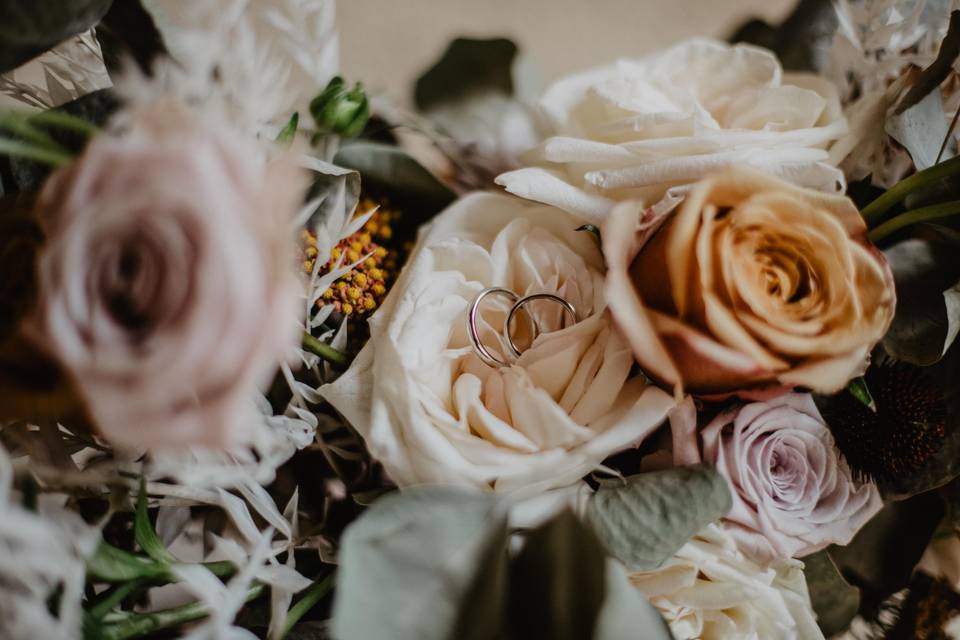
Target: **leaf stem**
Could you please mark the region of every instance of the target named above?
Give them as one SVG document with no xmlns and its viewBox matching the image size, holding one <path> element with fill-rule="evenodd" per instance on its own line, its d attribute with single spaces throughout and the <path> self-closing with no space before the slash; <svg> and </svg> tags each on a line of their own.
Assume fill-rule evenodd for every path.
<svg viewBox="0 0 960 640">
<path fill-rule="evenodd" d="M 336 573 L 332 572 L 323 579 L 322 581 L 316 582 L 305 590 L 299 600 L 289 609 L 284 626 L 279 636 L 276 640 L 282 640 L 302 617 L 330 592 L 334 584 Z"/>
<path fill-rule="evenodd" d="M 307 351 L 333 364 L 344 366 L 349 363 L 347 355 L 337 350 L 304 331 L 302 339 L 302 347 Z"/>
<path fill-rule="evenodd" d="M 103 626 L 99 631 L 99 639 L 104 640 L 125 640 L 153 633 L 206 617 L 211 612 L 207 603 L 198 601 L 178 607 L 154 612 L 135 614 L 124 620 L 116 623 Z M 249 602 L 257 598 L 266 591 L 266 585 L 261 584 L 253 587 L 247 591 L 244 601 Z"/>
<path fill-rule="evenodd" d="M 34 146 L 15 140 L 0 138 L 0 154 L 4 154 L 27 159 L 57 167 L 67 164 L 72 160 L 72 156 L 66 153 L 50 149 L 46 149 Z"/>
<path fill-rule="evenodd" d="M 960 199 L 908 211 L 893 218 L 878 226 L 869 232 L 869 238 L 874 244 L 878 243 L 894 232 L 902 228 L 913 224 L 941 219 L 960 214 Z"/>
<path fill-rule="evenodd" d="M 108 613 L 123 602 L 129 596 L 146 585 L 145 581 L 137 579 L 124 583 L 116 585 L 112 587 L 102 594 L 91 608 L 87 610 L 87 615 L 95 620 L 100 620 Z"/>
<path fill-rule="evenodd" d="M 911 193 L 917 190 L 928 186 L 944 178 L 960 173 L 960 155 L 916 173 L 900 181 L 868 205 L 862 209 L 861 214 L 869 227 L 876 227 L 882 220 L 883 214 L 897 204 L 901 202 Z"/>
<path fill-rule="evenodd" d="M 24 116 L 27 121 L 48 125 L 83 135 L 88 137 L 96 134 L 100 132 L 100 128 L 94 124 L 83 118 L 71 114 L 61 110 L 54 109 L 25 113 Z"/>
</svg>

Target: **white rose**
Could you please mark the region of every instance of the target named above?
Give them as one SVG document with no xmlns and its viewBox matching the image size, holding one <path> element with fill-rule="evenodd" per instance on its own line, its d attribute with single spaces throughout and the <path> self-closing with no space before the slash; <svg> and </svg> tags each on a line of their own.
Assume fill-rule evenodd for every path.
<svg viewBox="0 0 960 640">
<path fill-rule="evenodd" d="M 802 640 L 823 639 L 810 603 L 801 562 L 791 561 L 776 568 L 765 569 L 749 560 L 739 552 L 732 538 L 716 525 L 710 525 L 694 537 L 659 569 L 630 574 L 631 581 L 662 614 L 676 640 L 754 640 Z"/>
<path fill-rule="evenodd" d="M 614 329 L 602 299 L 603 261 L 593 236 L 576 230 L 579 221 L 562 211 L 497 194 L 473 194 L 452 205 L 424 231 L 404 272 L 370 323 L 371 338 L 347 372 L 320 392 L 361 432 L 373 454 L 398 484 L 449 483 L 506 491 L 523 487 L 540 489 L 572 483 L 598 466 L 607 455 L 639 442 L 661 423 L 675 402 L 665 393 L 630 374 L 633 358 L 628 346 Z M 546 302 L 529 306 L 544 331 L 512 367 L 490 368 L 479 359 L 468 340 L 466 311 L 478 293 L 489 286 L 505 286 L 520 295 L 539 292 L 556 293 L 577 308 L 580 322 L 560 330 L 561 308 Z M 480 335 L 484 344 L 493 352 L 509 305 L 499 296 L 489 296 L 481 307 Z"/>
<path fill-rule="evenodd" d="M 776 57 L 767 50 L 747 45 L 731 46 L 711 40 L 693 39 L 646 57 L 588 70 L 558 81 L 544 94 L 540 105 L 552 135 L 527 155 L 532 166 L 503 174 L 496 181 L 516 195 L 557 206 L 592 222 L 601 222 L 615 201 L 637 198 L 649 206 L 669 195 L 664 202 L 675 203 L 681 190 L 671 188 L 692 183 L 715 170 L 735 164 L 755 166 L 805 187 L 841 192 L 845 185 L 843 174 L 828 162 L 827 146 L 847 130 L 835 88 L 828 81 L 810 74 L 784 73 Z"/>
</svg>

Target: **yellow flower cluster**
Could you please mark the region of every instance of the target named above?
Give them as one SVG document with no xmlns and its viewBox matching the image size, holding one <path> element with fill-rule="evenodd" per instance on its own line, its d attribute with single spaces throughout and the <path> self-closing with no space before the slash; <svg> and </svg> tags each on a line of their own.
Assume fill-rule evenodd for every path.
<svg viewBox="0 0 960 640">
<path fill-rule="evenodd" d="M 398 211 L 381 206 L 359 231 L 344 239 L 332 250 L 329 262 L 321 268 L 321 273 L 329 271 L 343 258 L 343 265 L 357 265 L 322 293 L 318 305 L 333 304 L 337 311 L 349 317 L 356 317 L 371 313 L 379 306 L 386 294 L 389 277 L 393 265 L 388 250 L 381 244 L 391 240 L 393 231 L 392 224 L 400 216 Z M 307 274 L 312 273 L 317 258 L 316 237 L 310 230 L 304 229 L 301 233 L 302 270 Z M 360 214 L 368 212 L 378 204 L 364 196 L 358 207 Z"/>
</svg>

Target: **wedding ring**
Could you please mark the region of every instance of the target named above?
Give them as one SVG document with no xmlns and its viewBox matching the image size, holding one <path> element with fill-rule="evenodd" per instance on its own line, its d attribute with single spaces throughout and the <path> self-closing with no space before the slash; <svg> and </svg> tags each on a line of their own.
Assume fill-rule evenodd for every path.
<svg viewBox="0 0 960 640">
<path fill-rule="evenodd" d="M 514 355 L 518 358 L 523 354 L 513 341 L 510 329 L 514 315 L 528 303 L 537 300 L 549 300 L 560 304 L 568 314 L 572 324 L 574 324 L 578 321 L 576 309 L 570 302 L 559 296 L 548 293 L 538 293 L 525 296 L 516 301 L 506 317 L 504 324 L 503 335 L 504 341 Z M 538 333 L 540 328 L 534 319 L 533 321 Z"/>
<path fill-rule="evenodd" d="M 486 296 L 494 294 L 503 295 L 515 303 L 519 300 L 519 296 L 511 290 L 500 287 L 491 287 L 483 290 L 475 298 L 469 309 L 467 317 L 468 333 L 472 346 L 482 361 L 489 366 L 497 368 L 510 366 L 510 363 L 501 360 L 491 353 L 481 342 L 477 322 L 480 304 Z"/>
</svg>

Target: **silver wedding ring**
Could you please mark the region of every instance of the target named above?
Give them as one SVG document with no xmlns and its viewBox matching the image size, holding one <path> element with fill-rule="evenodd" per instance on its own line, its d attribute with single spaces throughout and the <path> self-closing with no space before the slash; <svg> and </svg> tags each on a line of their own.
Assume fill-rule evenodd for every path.
<svg viewBox="0 0 960 640">
<path fill-rule="evenodd" d="M 488 295 L 500 295 L 509 299 L 513 304 L 504 321 L 503 332 L 500 338 L 502 343 L 517 359 L 523 354 L 511 337 L 511 327 L 515 315 L 529 303 L 538 300 L 550 300 L 559 304 L 563 307 L 572 323 L 576 323 L 578 319 L 576 308 L 569 302 L 563 298 L 554 294 L 546 293 L 536 293 L 521 297 L 511 290 L 501 287 L 491 287 L 483 290 L 476 296 L 469 308 L 467 316 L 468 334 L 473 348 L 482 361 L 489 366 L 497 368 L 510 366 L 512 364 L 497 357 L 483 344 L 479 336 L 478 317 L 481 303 Z M 540 327 L 533 316 L 527 311 L 534 337 L 540 331 Z"/>
</svg>

